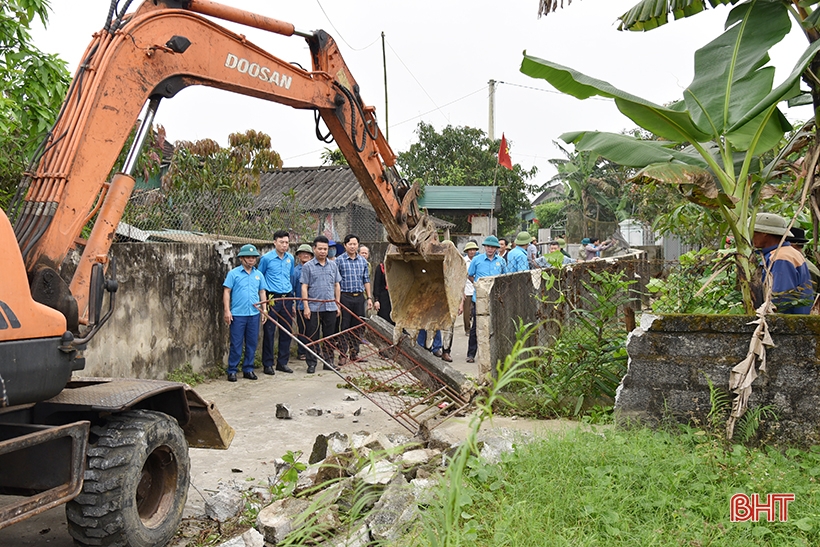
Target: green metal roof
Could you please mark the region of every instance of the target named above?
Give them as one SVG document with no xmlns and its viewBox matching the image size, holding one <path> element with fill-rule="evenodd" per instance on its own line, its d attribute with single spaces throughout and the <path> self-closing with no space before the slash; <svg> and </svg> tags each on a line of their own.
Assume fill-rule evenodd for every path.
<svg viewBox="0 0 820 547">
<path fill-rule="evenodd" d="M 431 210 L 450 210 L 487 211 L 491 210 L 500 211 L 500 197 L 497 186 L 428 186 L 424 186 L 424 191 L 418 200 L 419 206 Z"/>
</svg>

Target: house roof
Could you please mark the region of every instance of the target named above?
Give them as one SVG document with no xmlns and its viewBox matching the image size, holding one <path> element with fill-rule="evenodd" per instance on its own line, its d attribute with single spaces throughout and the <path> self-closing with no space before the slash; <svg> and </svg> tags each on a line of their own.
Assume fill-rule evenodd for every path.
<svg viewBox="0 0 820 547">
<path fill-rule="evenodd" d="M 354 203 L 367 208 L 373 209 L 358 180 L 349 166 L 318 166 L 285 168 L 263 174 L 260 181 L 260 192 L 255 201 L 255 208 L 260 209 L 272 209 L 277 206 L 286 193 L 293 191 L 300 207 L 307 211 L 340 211 Z M 456 224 L 431 216 L 430 217 L 437 229 L 453 228 Z"/>
<path fill-rule="evenodd" d="M 535 206 L 545 202 L 558 200 L 563 198 L 563 187 L 561 183 L 557 183 L 548 187 L 531 202 L 531 206 L 534 208 Z"/>
<path fill-rule="evenodd" d="M 348 166 L 320 166 L 318 167 L 302 167 L 286 168 L 262 174 L 260 182 L 260 192 L 255 201 L 256 207 L 260 209 L 274 209 L 288 192 L 293 191 L 299 206 L 308 211 L 324 211 L 341 210 L 352 203 L 370 205 L 355 175 Z"/>
<path fill-rule="evenodd" d="M 487 211 L 491 210 L 500 211 L 501 205 L 497 186 L 429 186 L 424 186 L 424 193 L 418 200 L 420 207 L 435 211 Z"/>
</svg>

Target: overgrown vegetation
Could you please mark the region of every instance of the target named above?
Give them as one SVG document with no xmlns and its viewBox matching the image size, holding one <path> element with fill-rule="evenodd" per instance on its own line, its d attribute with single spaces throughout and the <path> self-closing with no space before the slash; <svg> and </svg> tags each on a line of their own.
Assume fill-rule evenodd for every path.
<svg viewBox="0 0 820 547">
<path fill-rule="evenodd" d="M 596 406 L 607 407 L 613 403 L 616 389 L 626 371 L 627 362 L 626 343 L 627 333 L 620 320 L 621 310 L 631 302 L 630 287 L 635 280 L 626 280 L 623 272 L 612 273 L 607 271 L 599 273 L 590 271 L 590 282 L 584 282 L 580 305 L 572 311 L 552 343 L 538 351 L 539 357 L 533 361 L 524 376 L 529 381 L 516 389 L 517 412 L 539 417 L 579 416 Z"/>
<path fill-rule="evenodd" d="M 665 278 L 653 278 L 647 285 L 647 291 L 653 295 L 652 310 L 658 313 L 725 314 L 741 314 L 745 312 L 740 292 L 737 288 L 737 271 L 734 267 L 734 260 L 731 250 L 714 251 L 710 249 L 703 249 L 699 251 L 691 251 L 680 256 L 677 264 L 673 265 Z"/>
</svg>

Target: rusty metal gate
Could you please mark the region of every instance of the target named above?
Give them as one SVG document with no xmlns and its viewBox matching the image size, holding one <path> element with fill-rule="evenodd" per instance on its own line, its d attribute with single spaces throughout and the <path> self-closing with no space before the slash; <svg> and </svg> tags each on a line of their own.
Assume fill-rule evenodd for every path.
<svg viewBox="0 0 820 547">
<path fill-rule="evenodd" d="M 285 314 L 275 313 L 269 304 L 267 316 L 278 328 L 288 332 L 292 340 L 317 358 L 317 367 L 333 372 L 349 386 L 376 405 L 415 435 L 424 426 L 429 430 L 435 428 L 448 418 L 461 412 L 470 405 L 469 396 L 448 383 L 440 374 L 402 348 L 402 341 L 410 337 L 404 333 L 396 343 L 384 336 L 361 318 L 356 322 L 354 313 L 354 325 L 345 330 L 317 340 L 312 340 L 299 332 L 299 324 Z M 357 355 L 350 355 L 349 347 L 354 344 L 359 341 L 359 349 Z M 288 297 L 275 299 L 294 303 L 302 299 Z M 298 324 L 296 330 L 282 326 Z M 350 311 L 337 303 L 344 311 Z M 310 302 L 329 302 L 315 300 Z"/>
</svg>

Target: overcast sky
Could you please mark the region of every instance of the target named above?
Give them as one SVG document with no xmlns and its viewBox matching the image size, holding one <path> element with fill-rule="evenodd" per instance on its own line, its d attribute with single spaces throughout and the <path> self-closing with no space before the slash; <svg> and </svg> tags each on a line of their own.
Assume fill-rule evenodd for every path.
<svg viewBox="0 0 820 547">
<path fill-rule="evenodd" d="M 495 137 L 507 134 L 513 162 L 540 169 L 535 182 L 543 182 L 555 173 L 547 159 L 563 157 L 553 143 L 564 131 L 597 129 L 616 132 L 635 126 L 606 99 L 577 100 L 557 93 L 544 81 L 528 78 L 519 72 L 523 51 L 579 70 L 660 104 L 678 99 L 692 78 L 694 50 L 718 36 L 729 11 L 725 6 L 647 33 L 617 32 L 615 19 L 637 0 L 576 0 L 567 8 L 539 19 L 535 16 L 539 0 L 518 0 L 514 2 L 423 0 L 413 2 L 350 0 L 221 0 L 227 4 L 292 23 L 300 30 L 323 29 L 336 39 L 350 69 L 360 85 L 363 101 L 376 107 L 381 127 L 385 129 L 385 97 L 381 32 L 385 32 L 390 144 L 398 154 L 416 141 L 415 130 L 420 120 L 441 129 L 448 125 L 476 127 L 488 132 L 489 116 L 488 80 L 498 80 L 495 107 Z M 170 140 L 212 138 L 227 146 L 228 133 L 255 129 L 271 135 L 273 148 L 282 155 L 286 167 L 319 165 L 324 144 L 315 138 L 312 113 L 208 88 L 188 88 L 161 104 L 156 122 L 165 126 Z M 56 53 L 68 62 L 72 74 L 93 33 L 102 27 L 108 10 L 109 0 L 51 0 L 53 10 L 47 30 L 34 29 L 35 44 L 44 51 Z M 274 35 L 224 22 L 225 26 L 245 36 L 280 59 L 311 67 L 305 39 Z M 777 85 L 808 43 L 796 30 L 770 53 L 778 70 Z M 791 120 L 802 120 L 812 115 L 807 107 L 785 111 Z"/>
</svg>

